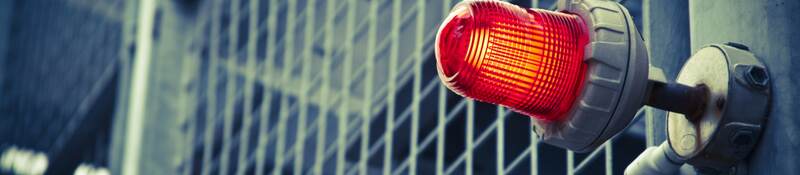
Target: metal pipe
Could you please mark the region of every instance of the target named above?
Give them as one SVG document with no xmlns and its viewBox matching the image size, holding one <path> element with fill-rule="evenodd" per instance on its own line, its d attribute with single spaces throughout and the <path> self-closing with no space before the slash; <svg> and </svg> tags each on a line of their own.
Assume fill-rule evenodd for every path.
<svg viewBox="0 0 800 175">
<path fill-rule="evenodd" d="M 701 115 L 708 99 L 708 91 L 705 85 L 699 85 L 695 87 L 691 87 L 686 85 L 675 83 L 668 83 L 661 81 L 651 79 L 649 82 L 649 92 L 645 104 L 649 106 L 669 111 L 685 114 L 686 117 L 692 120 Z"/>
</svg>

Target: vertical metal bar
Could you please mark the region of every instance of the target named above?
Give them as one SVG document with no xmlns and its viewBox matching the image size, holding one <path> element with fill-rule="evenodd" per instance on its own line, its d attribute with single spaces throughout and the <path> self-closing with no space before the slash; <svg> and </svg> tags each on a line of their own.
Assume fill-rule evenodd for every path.
<svg viewBox="0 0 800 175">
<path fill-rule="evenodd" d="M 188 42 L 187 53 L 182 59 L 182 62 L 180 86 L 185 91 L 180 91 L 179 98 L 180 104 L 178 115 L 182 117 L 184 125 L 187 127 L 184 143 L 187 147 L 184 151 L 183 160 L 182 174 L 187 175 L 192 174 L 192 170 L 194 154 L 194 143 L 197 124 L 194 109 L 196 98 L 196 93 L 187 87 L 193 86 L 195 82 L 197 67 L 201 63 L 197 63 L 198 56 L 199 54 L 197 50 L 191 47 L 192 42 Z M 202 32 L 202 29 L 198 30 Z"/>
<path fill-rule="evenodd" d="M 643 109 L 645 113 L 645 133 L 646 133 L 645 137 L 646 143 L 646 147 L 650 147 L 655 146 L 654 134 L 655 130 L 653 125 L 655 124 L 654 117 L 654 111 L 652 111 L 656 109 Z"/>
<path fill-rule="evenodd" d="M 194 118 L 190 118 L 192 119 L 187 119 L 189 123 L 188 125 L 185 143 L 185 145 L 189 145 L 185 152 L 185 156 L 183 157 L 184 165 L 183 170 L 183 174 L 186 175 L 192 174 L 193 167 L 194 151 L 194 140 L 196 134 L 195 131 L 197 127 L 196 122 Z M 195 116 L 193 112 L 192 112 L 188 112 L 184 113 L 186 117 L 191 117 Z M 184 109 L 187 110 L 191 110 L 193 111 L 193 108 L 187 106 L 189 105 L 185 104 L 184 108 L 190 108 L 188 109 Z"/>
<path fill-rule="evenodd" d="M 280 117 L 278 125 L 276 149 L 274 162 L 275 162 L 274 168 L 271 174 L 277 175 L 283 173 L 282 169 L 283 169 L 286 139 L 286 127 L 290 113 L 289 108 L 289 104 L 288 93 L 284 93 L 281 97 L 280 112 Z M 291 78 L 293 66 L 294 52 L 294 32 L 295 28 L 294 25 L 286 25 L 285 36 L 284 34 L 285 41 L 285 45 L 283 53 L 282 81 L 285 85 L 291 82 Z M 297 2 L 295 1 L 288 1 L 287 12 L 287 24 L 291 24 L 295 23 L 295 17 Z"/>
<path fill-rule="evenodd" d="M 182 126 L 186 127 L 183 143 L 185 145 L 193 145 L 194 130 L 195 124 L 193 116 L 189 113 L 190 109 L 189 100 L 190 91 L 187 89 L 192 81 L 192 77 L 191 73 L 194 73 L 190 69 L 193 65 L 197 65 L 197 63 L 189 63 L 194 58 L 195 50 L 191 49 L 192 42 L 187 42 L 187 46 L 184 51 L 185 53 L 181 59 L 181 69 L 179 84 L 178 88 L 182 90 L 178 92 L 178 109 L 177 114 L 182 120 Z M 192 155 L 194 147 L 190 146 L 182 151 L 181 160 L 182 165 L 179 170 L 180 174 L 188 175 L 190 170 Z"/>
<path fill-rule="evenodd" d="M 376 46 L 377 21 L 376 19 L 378 15 L 377 11 L 379 2 L 377 1 L 370 1 L 370 5 L 368 19 L 369 24 L 366 54 L 364 64 L 366 70 L 363 87 L 363 95 L 361 115 L 362 119 L 361 132 L 360 157 L 358 166 L 360 175 L 367 175 L 367 166 L 369 158 L 369 153 L 368 155 L 370 133 L 369 133 L 372 103 L 371 104 L 372 97 L 374 60 L 376 56 L 375 44 Z"/>
<path fill-rule="evenodd" d="M 348 130 L 347 125 L 349 113 L 350 83 L 352 77 L 351 73 L 354 51 L 354 42 L 353 40 L 354 36 L 355 20 L 357 8 L 357 0 L 349 0 L 348 2 L 346 24 L 345 41 L 346 48 L 344 55 L 342 66 L 342 81 L 347 83 L 342 83 L 341 94 L 341 104 L 339 112 L 338 131 L 337 143 L 336 172 L 337 175 L 343 175 L 346 167 L 346 163 L 345 159 L 347 140 L 347 132 Z"/>
<path fill-rule="evenodd" d="M 574 173 L 574 152 L 570 150 L 567 150 L 567 161 L 566 159 L 567 167 L 567 174 L 569 175 L 573 175 Z"/>
<path fill-rule="evenodd" d="M 437 116 L 438 120 L 437 125 L 437 135 L 436 158 L 436 174 L 440 175 L 444 174 L 444 153 L 446 121 L 446 114 L 447 110 L 446 101 L 446 88 L 443 84 L 439 83 L 438 100 L 438 105 Z M 443 7 L 442 11 L 443 13 L 443 17 L 447 17 L 449 15 L 451 0 L 443 0 Z"/>
<path fill-rule="evenodd" d="M 539 142 L 537 134 L 533 132 L 535 130 L 535 126 L 531 123 L 535 122 L 535 119 L 531 118 L 530 121 L 531 119 L 530 130 L 533 131 L 529 133 L 530 137 L 530 145 L 531 149 L 530 156 L 530 169 L 531 175 L 537 175 L 538 173 L 538 146 Z"/>
<path fill-rule="evenodd" d="M 496 115 L 497 119 L 496 138 L 497 138 L 496 143 L 496 149 L 497 153 L 496 158 L 497 174 L 503 174 L 505 173 L 504 168 L 505 168 L 504 159 L 504 127 L 505 113 L 503 107 L 499 106 L 498 105 Z"/>
<path fill-rule="evenodd" d="M 444 158 L 445 132 L 447 119 L 446 118 L 446 86 L 439 84 L 439 93 L 438 110 L 437 119 L 438 117 L 437 130 L 437 137 L 436 158 L 436 175 L 440 175 L 444 174 Z"/>
<path fill-rule="evenodd" d="M 402 5 L 402 1 L 393 1 L 392 20 L 390 39 L 391 39 L 391 44 L 388 68 L 387 95 L 387 100 L 386 127 L 384 135 L 385 142 L 384 144 L 383 175 L 389 175 L 392 173 L 393 140 L 395 124 L 395 98 L 397 89 L 396 88 L 397 61 L 399 56 L 399 35 L 401 27 Z"/>
<path fill-rule="evenodd" d="M 152 35 L 154 28 L 155 14 L 157 3 L 155 0 L 141 0 L 139 4 L 139 16 L 137 20 L 136 48 L 135 58 L 132 73 L 130 100 L 128 108 L 126 127 L 126 137 L 123 161 L 122 174 L 127 175 L 134 175 L 139 174 L 140 153 L 141 141 L 143 136 L 146 112 L 147 92 L 150 68 L 152 41 Z"/>
<path fill-rule="evenodd" d="M 209 22 L 208 17 L 209 17 L 208 13 L 204 12 L 199 14 L 197 21 L 198 21 L 197 29 L 192 33 L 192 37 L 190 41 L 187 45 L 188 50 L 191 52 L 190 59 L 195 59 L 187 66 L 192 70 L 184 70 L 184 75 L 192 75 L 189 83 L 182 87 L 189 89 L 196 89 L 198 88 L 188 88 L 192 86 L 202 86 L 197 78 L 199 77 L 202 72 L 200 60 L 202 60 L 201 51 L 208 41 L 207 39 L 198 37 L 196 37 L 209 31 L 205 30 L 205 29 Z M 187 107 L 186 114 L 191 120 L 188 127 L 189 132 L 186 137 L 187 141 L 186 145 L 190 147 L 186 149 L 188 154 L 184 159 L 185 165 L 184 174 L 186 175 L 195 174 L 194 169 L 195 149 L 197 148 L 195 145 L 198 138 L 198 121 L 200 120 L 198 112 L 199 96 L 197 90 L 194 90 L 190 92 L 191 94 L 191 99 L 185 99 L 193 103 Z M 188 64 L 185 61 L 184 64 Z"/>
<path fill-rule="evenodd" d="M 466 114 L 467 112 L 466 121 L 466 130 L 465 163 L 465 169 L 466 175 L 472 175 L 473 165 L 473 158 L 474 136 L 474 108 L 475 102 L 468 98 L 467 103 Z"/>
<path fill-rule="evenodd" d="M 422 99 L 420 94 L 422 74 L 422 65 L 424 56 L 422 52 L 416 52 L 416 59 L 414 67 L 413 94 L 412 104 L 413 108 L 411 120 L 410 150 L 409 159 L 409 174 L 415 175 L 417 171 L 418 138 L 419 133 L 420 103 Z M 425 12 L 426 0 L 417 0 L 417 18 L 415 43 L 418 43 L 417 48 L 421 48 L 425 47 L 424 36 L 426 34 L 425 27 Z"/>
<path fill-rule="evenodd" d="M 255 174 L 265 174 L 265 168 L 267 148 L 269 144 L 270 136 L 269 130 L 272 96 L 272 80 L 268 79 L 272 75 L 262 75 L 261 81 L 263 84 L 263 95 L 261 107 L 260 106 L 259 134 L 258 147 L 256 151 L 256 163 Z M 275 53 L 277 30 L 276 31 L 278 12 L 278 0 L 271 0 L 267 19 L 267 32 L 266 53 L 266 57 L 263 64 L 263 73 L 273 72 L 273 65 L 276 55 Z M 250 14 L 254 16 L 259 14 Z"/>
<path fill-rule="evenodd" d="M 240 139 L 238 157 L 238 165 L 236 173 L 238 175 L 244 175 L 247 170 L 247 161 L 248 157 L 250 133 L 252 125 L 253 98 L 253 91 L 255 79 L 257 74 L 256 69 L 257 45 L 259 33 L 257 31 L 258 26 L 259 4 L 259 0 L 250 0 L 249 4 L 248 33 L 247 50 L 246 71 L 244 87 L 244 101 L 242 122 L 242 126 L 240 132 Z"/>
<path fill-rule="evenodd" d="M 304 53 L 302 57 L 301 79 L 299 84 L 298 103 L 299 105 L 295 140 L 294 149 L 294 168 L 293 173 L 296 175 L 302 175 L 303 170 L 306 134 L 307 129 L 308 101 L 308 95 L 305 93 L 309 86 L 310 72 L 313 67 L 312 64 L 314 32 L 315 24 L 315 12 L 316 0 L 307 0 L 305 9 L 306 17 L 304 35 Z"/>
<path fill-rule="evenodd" d="M 323 65 L 321 75 L 320 74 L 322 80 L 319 97 L 320 105 L 318 117 L 318 123 L 317 138 L 315 152 L 315 162 L 313 170 L 314 174 L 321 175 L 325 160 L 325 149 L 327 142 L 327 125 L 328 112 L 330 108 L 329 99 L 330 96 L 328 91 L 330 88 L 331 79 L 330 81 L 331 68 L 333 53 L 334 28 L 333 24 L 336 14 L 335 15 L 336 0 L 328 0 L 326 4 L 326 17 L 324 25 L 325 35 L 323 46 L 324 50 Z"/>
<path fill-rule="evenodd" d="M 233 132 L 234 106 L 236 102 L 236 72 L 238 55 L 237 52 L 239 17 L 239 0 L 231 0 L 230 9 L 230 14 L 228 32 L 229 37 L 226 69 L 227 78 L 226 87 L 226 100 L 224 108 L 223 138 L 222 149 L 220 157 L 220 167 L 217 174 L 224 175 L 228 174 L 229 159 Z"/>
<path fill-rule="evenodd" d="M 138 5 L 139 1 L 124 1 L 124 5 L 121 28 L 121 38 L 122 42 L 119 53 L 119 74 L 118 76 L 119 86 L 117 98 L 121 100 L 116 100 L 117 104 L 114 104 L 114 116 L 125 116 L 129 111 L 128 107 L 129 103 L 130 96 L 132 65 L 134 54 L 130 52 L 135 44 L 135 31 Z M 124 138 L 126 128 L 123 128 L 128 121 L 124 120 L 113 120 L 111 126 L 113 129 L 111 130 L 112 134 L 110 141 L 110 153 L 113 153 L 108 157 L 109 169 L 115 174 L 122 174 L 125 145 L 125 141 L 129 138 Z M 6 1 L 6 4 L 13 4 L 15 1 Z M 6 14 L 11 13 L 9 9 Z"/>
<path fill-rule="evenodd" d="M 612 153 L 613 138 L 612 140 L 608 140 L 606 144 L 605 145 L 605 173 L 606 175 L 610 175 L 613 174 L 613 151 Z"/>
<path fill-rule="evenodd" d="M 206 122 L 204 137 L 203 164 L 202 175 L 207 175 L 211 173 L 211 164 L 213 151 L 215 130 L 217 112 L 216 108 L 217 96 L 217 73 L 219 57 L 219 45 L 221 22 L 221 0 L 213 0 L 211 7 L 211 15 L 209 47 L 209 63 L 207 73 L 208 82 L 206 90 L 206 113 L 205 115 L 206 119 L 205 124 Z"/>
</svg>

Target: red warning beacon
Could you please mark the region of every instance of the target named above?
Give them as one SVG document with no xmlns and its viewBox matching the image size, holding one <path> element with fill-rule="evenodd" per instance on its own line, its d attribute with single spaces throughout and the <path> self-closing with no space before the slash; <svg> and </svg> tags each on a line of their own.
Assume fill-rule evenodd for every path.
<svg viewBox="0 0 800 175">
<path fill-rule="evenodd" d="M 583 61 L 585 46 L 588 40 L 584 23 L 577 15 L 534 9 L 525 9 L 508 3 L 497 1 L 472 1 L 457 6 L 446 20 L 437 37 L 436 52 L 443 82 L 451 89 L 457 93 L 480 101 L 507 106 L 518 112 L 544 120 L 556 120 L 561 118 L 572 106 L 585 75 L 586 65 Z"/>
<path fill-rule="evenodd" d="M 545 142 L 577 151 L 589 150 L 599 145 L 625 127 L 641 105 L 646 89 L 648 67 L 646 54 L 640 38 L 627 11 L 616 2 L 599 0 L 563 1 L 559 5 L 559 11 L 523 8 L 506 2 L 493 0 L 473 0 L 462 2 L 456 5 L 440 27 L 435 46 L 437 65 L 440 78 L 445 85 L 457 94 L 480 101 L 505 106 L 536 119 L 537 132 Z"/>
</svg>

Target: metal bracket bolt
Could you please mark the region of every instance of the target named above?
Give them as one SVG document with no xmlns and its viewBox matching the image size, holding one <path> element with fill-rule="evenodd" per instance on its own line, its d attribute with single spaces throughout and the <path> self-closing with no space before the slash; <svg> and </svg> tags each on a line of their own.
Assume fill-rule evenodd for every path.
<svg viewBox="0 0 800 175">
<path fill-rule="evenodd" d="M 755 88 L 761 89 L 765 89 L 767 86 L 770 78 L 768 74 L 764 68 L 750 65 L 746 68 L 744 76 L 746 79 L 749 85 Z"/>
<path fill-rule="evenodd" d="M 739 130 L 741 131 L 737 131 L 735 134 L 734 133 L 730 139 L 731 143 L 739 147 L 744 147 L 748 146 L 753 143 L 753 137 L 754 139 L 753 132 L 745 130 Z"/>
</svg>

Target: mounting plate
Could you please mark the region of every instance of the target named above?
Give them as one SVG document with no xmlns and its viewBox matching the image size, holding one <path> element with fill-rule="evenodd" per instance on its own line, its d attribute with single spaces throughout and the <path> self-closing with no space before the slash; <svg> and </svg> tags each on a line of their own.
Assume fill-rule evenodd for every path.
<svg viewBox="0 0 800 175">
<path fill-rule="evenodd" d="M 709 92 L 704 110 L 701 115 L 688 118 L 683 114 L 672 112 L 668 113 L 667 124 L 668 141 L 679 157 L 684 159 L 700 171 L 707 172 L 727 172 L 739 161 L 745 158 L 754 147 L 759 137 L 767 115 L 770 95 L 769 80 L 769 75 L 764 64 L 748 51 L 746 46 L 735 43 L 730 43 L 723 45 L 712 45 L 702 48 L 690 58 L 680 72 L 676 81 L 681 84 L 694 87 L 702 85 L 706 86 Z"/>
</svg>

